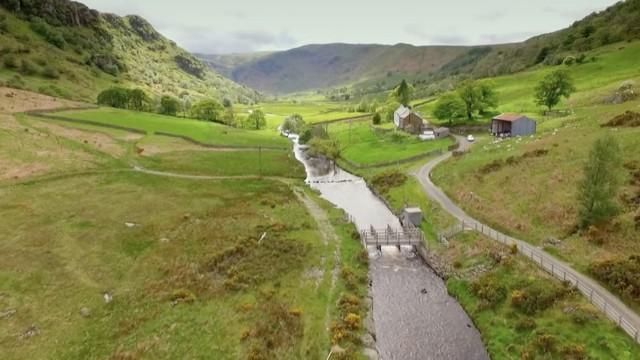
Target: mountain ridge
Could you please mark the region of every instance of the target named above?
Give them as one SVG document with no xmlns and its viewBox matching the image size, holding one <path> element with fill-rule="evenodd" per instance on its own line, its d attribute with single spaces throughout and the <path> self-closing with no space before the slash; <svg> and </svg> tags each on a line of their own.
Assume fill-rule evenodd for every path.
<svg viewBox="0 0 640 360">
<path fill-rule="evenodd" d="M 621 41 L 640 39 L 640 0 L 626 0 L 617 3 L 599 12 L 595 12 L 565 28 L 554 32 L 535 36 L 521 42 L 498 44 L 463 46 L 432 45 L 422 46 L 400 43 L 394 45 L 333 43 L 325 44 L 312 44 L 277 52 L 239 63 L 224 73 L 232 80 L 267 93 L 283 94 L 345 86 L 388 88 L 404 77 L 415 81 L 436 80 L 459 75 L 478 77 L 498 76 L 518 72 L 539 64 L 556 65 L 569 56 L 575 56 L 598 47 Z M 363 47 L 368 48 L 372 53 L 355 55 Z M 225 55 L 217 55 L 218 59 L 224 61 Z M 208 65 L 216 66 L 215 60 Z"/>
</svg>

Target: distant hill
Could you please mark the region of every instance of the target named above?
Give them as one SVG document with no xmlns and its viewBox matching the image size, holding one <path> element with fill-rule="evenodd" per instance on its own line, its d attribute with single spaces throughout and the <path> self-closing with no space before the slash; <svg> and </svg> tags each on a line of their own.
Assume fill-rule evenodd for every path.
<svg viewBox="0 0 640 360">
<path fill-rule="evenodd" d="M 549 34 L 538 36 L 521 43 L 468 47 L 445 46 L 379 45 L 360 45 L 340 44 L 310 45 L 290 50 L 259 56 L 253 59 L 244 54 L 242 61 L 224 56 L 216 56 L 216 64 L 208 63 L 215 69 L 220 69 L 219 64 L 227 64 L 223 73 L 235 81 L 265 92 L 279 94 L 352 85 L 357 88 L 373 91 L 388 88 L 403 78 L 424 82 L 431 82 L 457 75 L 480 77 L 494 76 L 518 72 L 539 64 L 554 65 L 560 63 L 568 56 L 579 58 L 581 53 L 616 42 L 640 39 L 640 0 L 628 0 L 619 3 L 601 12 L 593 14 L 563 30 Z"/>
<path fill-rule="evenodd" d="M 433 72 L 465 53 L 469 48 L 448 46 L 436 47 L 419 47 L 403 44 L 391 46 L 383 45 L 355 45 L 339 44 L 309 45 L 286 51 L 278 52 L 240 63 L 229 72 L 233 80 L 258 90 L 273 93 L 289 93 L 310 89 L 325 88 L 360 82 L 369 79 L 382 78 L 398 73 L 408 73 Z M 218 58 L 224 59 L 225 55 Z"/>
<path fill-rule="evenodd" d="M 170 95 L 196 99 L 204 97 L 227 98 L 236 102 L 253 102 L 260 96 L 256 91 L 235 83 L 220 75 L 189 53 L 157 32 L 146 20 L 138 16 L 120 17 L 116 15 L 100 13 L 76 2 L 65 0 L 0 0 L 0 80 L 7 85 L 79 100 L 94 101 L 99 91 L 114 85 L 138 87 L 157 95 Z"/>
<path fill-rule="evenodd" d="M 233 77 L 233 70 L 238 67 L 249 62 L 258 60 L 273 53 L 274 52 L 257 52 L 253 53 L 238 53 L 223 55 L 193 54 L 198 58 L 218 73 L 230 79 Z"/>
</svg>

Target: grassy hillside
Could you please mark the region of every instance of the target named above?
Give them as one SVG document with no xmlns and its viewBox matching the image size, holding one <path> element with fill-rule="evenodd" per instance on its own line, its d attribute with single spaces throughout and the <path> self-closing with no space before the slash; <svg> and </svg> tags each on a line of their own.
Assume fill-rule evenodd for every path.
<svg viewBox="0 0 640 360">
<path fill-rule="evenodd" d="M 281 177 L 279 181 L 258 178 L 257 150 L 212 150 L 178 139 L 150 134 L 145 135 L 107 127 L 48 120 L 25 115 L 13 116 L 9 111 L 72 106 L 77 104 L 0 87 L 0 202 L 0 229 L 6 236 L 0 247 L 7 260 L 0 262 L 0 350 L 3 359 L 153 358 L 280 359 L 325 358 L 332 344 L 328 324 L 340 324 L 347 314 L 341 305 L 347 297 L 352 318 L 357 316 L 356 327 L 341 334 L 346 338 L 338 340 L 351 358 L 358 358 L 359 345 L 349 339 L 357 339 L 367 310 L 362 301 L 366 292 L 366 263 L 362 260 L 360 244 L 351 237 L 352 226 L 343 222 L 343 214 L 303 188 L 304 170 L 288 151 L 263 153 L 263 174 Z M 133 171 L 133 165 L 186 175 L 249 176 L 241 179 L 201 179 L 160 176 Z M 151 123 L 171 120 L 148 114 L 120 113 L 129 123 Z M 248 138 L 239 133 L 229 133 L 228 143 L 260 143 L 263 137 Z M 98 109 L 91 118 L 103 118 Z"/>
<path fill-rule="evenodd" d="M 115 85 L 138 87 L 157 95 L 172 95 L 188 99 L 196 99 L 204 97 L 227 98 L 235 102 L 253 102 L 260 96 L 254 91 L 234 83 L 216 73 L 177 45 L 160 34 L 145 20 L 137 16 L 118 17 L 112 14 L 101 14 L 82 5 L 63 0 L 13 1 L 0 1 L 0 80 L 7 85 L 57 96 L 93 102 L 100 91 Z"/>
<path fill-rule="evenodd" d="M 589 53 L 597 58 L 595 62 L 566 68 L 576 82 L 578 92 L 562 105 L 570 114 L 563 117 L 548 117 L 539 115 L 539 109 L 533 103 L 532 89 L 542 76 L 550 70 L 545 68 L 493 79 L 502 103 L 498 110 L 528 113 L 538 120 L 539 134 L 534 137 L 495 142 L 483 136 L 470 154 L 450 161 L 436 170 L 433 179 L 470 213 L 496 227 L 542 247 L 550 253 L 570 263 L 578 269 L 591 274 L 593 266 L 606 260 L 625 261 L 632 255 L 640 254 L 638 241 L 639 211 L 637 197 L 640 191 L 636 180 L 639 160 L 637 149 L 640 144 L 640 127 L 602 127 L 611 119 L 627 111 L 638 111 L 640 107 L 639 99 L 618 104 L 610 103 L 610 99 L 623 81 L 637 84 L 640 80 L 640 69 L 635 61 L 640 51 L 640 44 L 636 42 L 623 45 L 608 46 Z M 577 191 L 583 168 L 593 143 L 606 134 L 612 134 L 621 145 L 625 167 L 623 171 L 624 183 L 617 199 L 622 211 L 610 223 L 602 225 L 592 231 L 576 232 L 578 204 Z M 634 286 L 622 288 L 627 280 L 604 282 L 635 308 L 640 308 L 640 300 Z"/>
</svg>

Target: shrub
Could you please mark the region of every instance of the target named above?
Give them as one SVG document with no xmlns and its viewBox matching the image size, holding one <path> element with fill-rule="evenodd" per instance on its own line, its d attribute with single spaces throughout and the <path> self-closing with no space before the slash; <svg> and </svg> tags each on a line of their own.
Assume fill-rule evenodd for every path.
<svg viewBox="0 0 640 360">
<path fill-rule="evenodd" d="M 507 296 L 507 290 L 493 274 L 486 274 L 471 283 L 471 292 L 477 297 L 486 302 L 489 306 L 494 307 L 500 304 Z"/>
<path fill-rule="evenodd" d="M 345 316 L 343 320 L 347 327 L 351 330 L 356 330 L 360 329 L 360 327 L 361 319 L 359 315 L 352 313 L 350 313 Z"/>
<path fill-rule="evenodd" d="M 537 335 L 535 342 L 536 347 L 542 352 L 546 354 L 553 352 L 554 349 L 556 344 L 556 340 L 554 336 L 550 334 L 546 333 L 541 333 Z"/>
<path fill-rule="evenodd" d="M 26 87 L 26 83 L 23 80 L 19 75 L 15 75 L 7 81 L 7 82 L 6 86 L 18 89 L 23 89 Z"/>
<path fill-rule="evenodd" d="M 586 353 L 584 346 L 579 344 L 569 344 L 562 347 L 561 352 L 565 360 L 584 360 L 588 359 L 588 355 Z"/>
<path fill-rule="evenodd" d="M 374 113 L 374 114 L 372 118 L 372 122 L 374 125 L 378 125 L 380 124 L 382 119 L 381 120 L 381 116 L 378 112 Z"/>
<path fill-rule="evenodd" d="M 21 74 L 26 75 L 34 75 L 38 73 L 38 69 L 31 61 L 27 59 L 23 59 L 21 62 L 20 71 Z"/>
<path fill-rule="evenodd" d="M 45 77 L 51 79 L 57 79 L 60 77 L 60 73 L 59 72 L 54 66 L 50 65 L 48 65 L 43 69 L 42 74 Z"/>
<path fill-rule="evenodd" d="M 563 64 L 567 66 L 571 66 L 575 64 L 576 60 L 577 59 L 573 56 L 568 56 L 563 60 Z"/>
<path fill-rule="evenodd" d="M 372 187 L 381 194 L 386 194 L 393 188 L 401 186 L 406 182 L 408 178 L 406 174 L 403 173 L 396 170 L 391 171 L 386 171 L 382 173 L 376 175 L 372 178 L 371 183 Z"/>
<path fill-rule="evenodd" d="M 517 322 L 515 326 L 516 330 L 521 331 L 526 331 L 530 330 L 535 329 L 537 325 L 535 321 L 532 318 L 528 317 L 521 317 Z"/>
<path fill-rule="evenodd" d="M 37 17 L 31 20 L 30 26 L 32 30 L 44 38 L 48 42 L 53 45 L 63 50 L 66 44 L 64 37 L 57 29 L 52 27 L 43 20 Z"/>
<path fill-rule="evenodd" d="M 568 293 L 568 289 L 565 287 L 558 286 L 552 283 L 548 283 L 540 281 L 535 281 L 527 286 L 513 291 L 511 295 L 511 302 L 512 306 L 518 309 L 522 312 L 528 315 L 532 315 L 540 311 L 545 310 L 555 304 L 556 301 L 561 299 Z"/>
<path fill-rule="evenodd" d="M 15 56 L 11 55 L 8 55 L 4 57 L 3 63 L 6 68 L 11 69 L 17 69 L 19 66 L 19 64 Z"/>
<path fill-rule="evenodd" d="M 192 303 L 196 300 L 196 296 L 190 291 L 186 289 L 180 289 L 178 290 L 174 290 L 171 297 L 171 301 L 175 303 Z"/>
<path fill-rule="evenodd" d="M 589 266 L 589 271 L 597 279 L 605 283 L 614 288 L 617 292 L 621 293 L 635 301 L 640 301 L 640 256 L 634 255 L 627 259 L 609 260 L 595 263 Z"/>
</svg>

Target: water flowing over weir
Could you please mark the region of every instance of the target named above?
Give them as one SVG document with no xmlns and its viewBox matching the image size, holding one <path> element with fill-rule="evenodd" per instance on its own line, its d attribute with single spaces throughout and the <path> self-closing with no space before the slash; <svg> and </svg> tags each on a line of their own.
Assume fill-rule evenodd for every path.
<svg viewBox="0 0 640 360">
<path fill-rule="evenodd" d="M 383 247 L 381 253 L 370 247 L 370 274 L 372 281 L 373 313 L 378 351 L 382 360 L 408 360 L 441 359 L 480 360 L 489 359 L 478 332 L 467 315 L 458 303 L 448 295 L 444 282 L 411 251 L 403 248 L 400 252 L 396 247 Z M 307 184 L 320 192 L 322 197 L 350 214 L 359 230 L 364 230 L 372 226 L 379 228 L 391 227 L 397 230 L 401 226 L 397 217 L 370 191 L 364 180 L 338 168 L 334 170 L 333 166 L 323 159 L 309 158 L 294 137 L 294 150 L 296 158 L 304 164 L 307 174 Z"/>
</svg>

